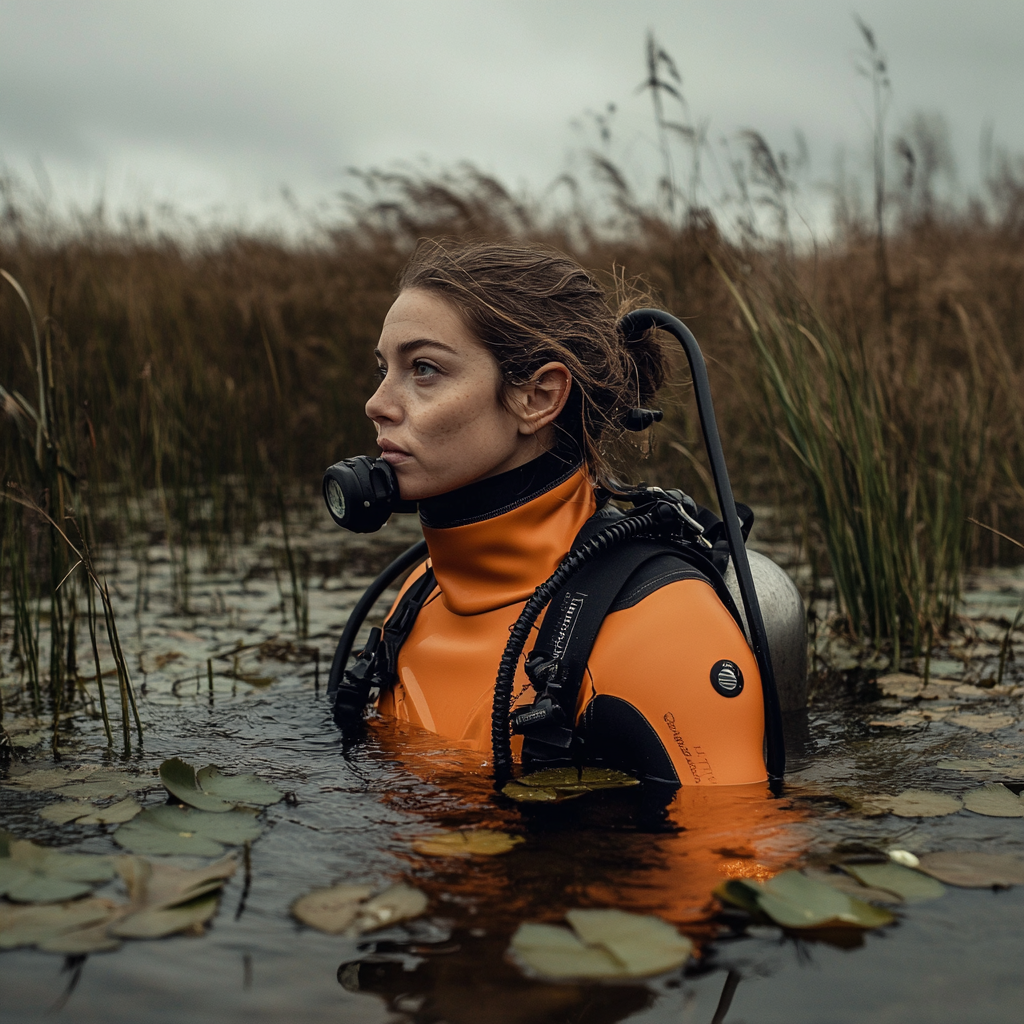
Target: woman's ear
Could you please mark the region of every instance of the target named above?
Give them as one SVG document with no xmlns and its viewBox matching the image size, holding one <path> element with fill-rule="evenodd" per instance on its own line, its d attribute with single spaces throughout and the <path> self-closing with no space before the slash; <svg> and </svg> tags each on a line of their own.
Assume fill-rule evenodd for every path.
<svg viewBox="0 0 1024 1024">
<path fill-rule="evenodd" d="M 533 435 L 555 421 L 564 408 L 572 386 L 572 376 L 567 367 L 559 362 L 549 362 L 538 369 L 530 380 L 511 389 L 511 410 L 519 422 L 519 434 Z"/>
</svg>

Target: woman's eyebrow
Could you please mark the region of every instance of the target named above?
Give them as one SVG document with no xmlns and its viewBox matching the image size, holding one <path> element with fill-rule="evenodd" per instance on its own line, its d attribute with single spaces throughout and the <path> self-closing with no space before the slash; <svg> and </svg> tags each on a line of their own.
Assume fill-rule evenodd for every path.
<svg viewBox="0 0 1024 1024">
<path fill-rule="evenodd" d="M 399 343 L 396 348 L 397 354 L 401 356 L 425 347 L 437 348 L 455 356 L 458 353 L 451 347 L 441 342 L 431 339 L 413 339 Z M 383 359 L 383 354 L 379 348 L 374 348 L 374 355 L 379 359 Z"/>
</svg>

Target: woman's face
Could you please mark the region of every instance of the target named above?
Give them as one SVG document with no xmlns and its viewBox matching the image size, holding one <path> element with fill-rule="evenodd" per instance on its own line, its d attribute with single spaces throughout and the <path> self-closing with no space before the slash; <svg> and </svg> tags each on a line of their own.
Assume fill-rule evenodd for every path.
<svg viewBox="0 0 1024 1024">
<path fill-rule="evenodd" d="M 514 394 L 511 411 L 500 399 L 502 381 L 498 363 L 487 348 L 468 329 L 452 305 L 434 293 L 420 289 L 403 290 L 387 314 L 375 354 L 382 374 L 381 383 L 366 405 L 366 415 L 376 424 L 382 456 L 396 471 L 402 499 L 414 501 L 444 493 L 524 464 L 544 452 L 548 417 L 542 424 Z"/>
</svg>

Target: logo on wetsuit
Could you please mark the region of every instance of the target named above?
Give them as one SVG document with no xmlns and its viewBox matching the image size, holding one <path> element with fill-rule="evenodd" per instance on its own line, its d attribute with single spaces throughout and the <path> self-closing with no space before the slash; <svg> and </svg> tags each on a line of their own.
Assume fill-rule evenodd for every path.
<svg viewBox="0 0 1024 1024">
<path fill-rule="evenodd" d="M 713 687 L 719 694 L 725 697 L 734 697 L 742 693 L 744 682 L 740 667 L 730 660 L 720 660 L 713 665 L 710 674 L 710 680 Z"/>
</svg>

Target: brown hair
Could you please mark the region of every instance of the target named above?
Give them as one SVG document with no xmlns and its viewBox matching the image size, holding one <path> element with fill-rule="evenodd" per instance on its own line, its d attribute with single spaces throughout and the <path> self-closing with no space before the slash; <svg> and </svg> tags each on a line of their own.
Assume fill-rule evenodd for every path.
<svg viewBox="0 0 1024 1024">
<path fill-rule="evenodd" d="M 615 279 L 624 295 L 614 313 L 592 275 L 570 257 L 554 249 L 537 245 L 509 244 L 441 239 L 421 241 L 397 280 L 400 290 L 418 288 L 440 293 L 457 309 L 467 326 L 497 359 L 506 388 L 525 383 L 545 362 L 560 361 L 570 370 L 574 384 L 568 404 L 555 424 L 575 439 L 596 482 L 611 484 L 608 450 L 624 434 L 623 421 L 629 409 L 650 404 L 665 378 L 666 362 L 658 342 L 651 336 L 627 346 L 616 322 L 629 310 L 647 304 L 645 295 Z"/>
</svg>

